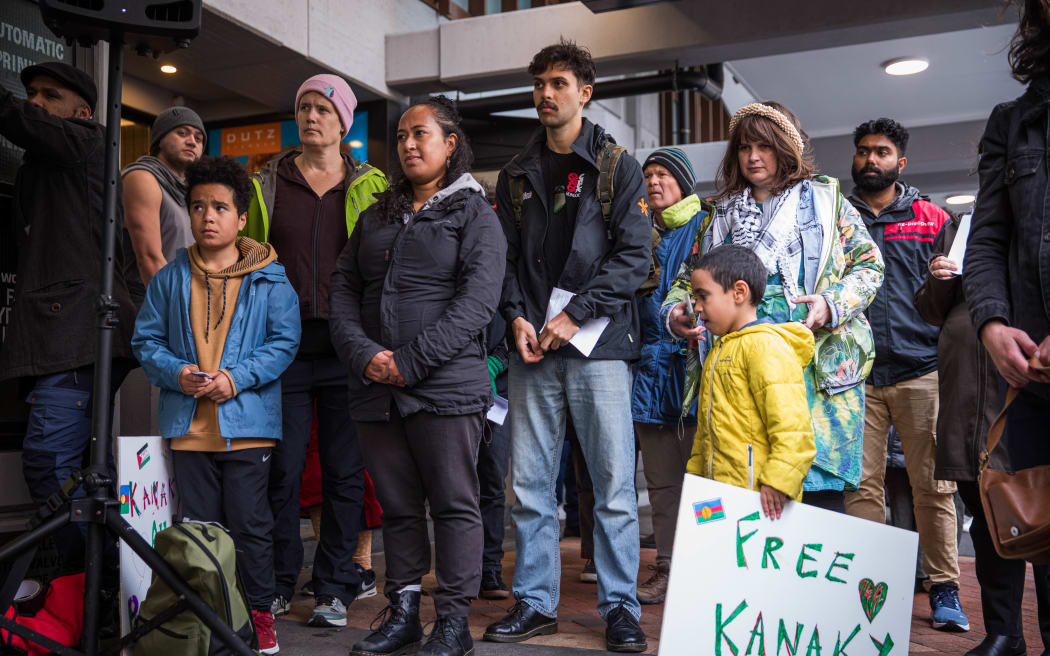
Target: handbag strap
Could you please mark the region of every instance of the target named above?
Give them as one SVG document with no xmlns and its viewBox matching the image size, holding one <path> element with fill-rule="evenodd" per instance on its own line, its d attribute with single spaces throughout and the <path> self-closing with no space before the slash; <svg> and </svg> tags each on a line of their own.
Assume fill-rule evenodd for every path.
<svg viewBox="0 0 1050 656">
<path fill-rule="evenodd" d="M 1010 406 L 1019 394 L 1020 389 L 1010 386 L 1003 407 L 990 428 L 987 435 L 986 450 L 982 453 L 979 469 L 979 474 L 984 472 L 989 465 L 992 453 L 1000 441 L 1005 428 L 1006 414 Z M 1036 353 L 1028 362 L 1030 368 L 1045 373 L 1050 373 L 1050 368 L 1042 365 Z"/>
</svg>

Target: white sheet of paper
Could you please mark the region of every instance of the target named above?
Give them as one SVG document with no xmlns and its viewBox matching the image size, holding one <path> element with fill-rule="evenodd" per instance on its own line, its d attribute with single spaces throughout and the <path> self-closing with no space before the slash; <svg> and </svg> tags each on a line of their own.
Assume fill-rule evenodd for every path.
<svg viewBox="0 0 1050 656">
<path fill-rule="evenodd" d="M 963 264 L 971 221 L 972 213 L 964 215 L 961 219 L 959 227 L 951 248 L 948 254 L 948 258 L 958 265 L 958 269 L 954 271 L 955 275 L 961 275 L 963 271 Z"/>
<path fill-rule="evenodd" d="M 487 414 L 486 419 L 501 426 L 504 425 L 509 409 L 509 404 L 507 400 L 498 395 L 494 395 L 494 403 L 490 408 Z"/>
<path fill-rule="evenodd" d="M 589 357 L 599 339 L 611 320 L 607 317 L 597 318 L 585 322 L 574 336 L 570 339 L 569 343 L 578 349 L 585 357 Z M 575 295 L 574 293 L 555 287 L 552 292 L 545 319 L 545 325 L 561 312 Z"/>
</svg>

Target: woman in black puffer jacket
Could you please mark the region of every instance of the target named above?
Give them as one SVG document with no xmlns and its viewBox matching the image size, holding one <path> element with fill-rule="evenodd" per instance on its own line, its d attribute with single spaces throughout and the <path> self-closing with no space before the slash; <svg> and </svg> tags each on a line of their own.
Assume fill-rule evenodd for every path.
<svg viewBox="0 0 1050 656">
<path fill-rule="evenodd" d="M 352 654 L 384 654 L 396 652 L 422 640 L 418 614 L 421 578 L 431 569 L 425 502 L 434 521 L 438 588 L 433 595 L 438 618 L 421 654 L 464 654 L 473 648 L 466 617 L 480 584 L 483 540 L 476 461 L 486 413 L 493 400 L 482 333 L 497 309 L 504 274 L 506 243 L 501 227 L 479 184 L 468 172 L 473 157 L 453 104 L 445 98 L 432 98 L 407 110 L 398 124 L 397 149 L 400 167 L 392 177 L 394 182 L 361 217 L 337 263 L 330 294 L 333 343 L 350 370 L 350 410 L 383 512 L 383 533 L 386 556 L 386 590 L 391 610 L 378 630 L 353 647 Z"/>
</svg>

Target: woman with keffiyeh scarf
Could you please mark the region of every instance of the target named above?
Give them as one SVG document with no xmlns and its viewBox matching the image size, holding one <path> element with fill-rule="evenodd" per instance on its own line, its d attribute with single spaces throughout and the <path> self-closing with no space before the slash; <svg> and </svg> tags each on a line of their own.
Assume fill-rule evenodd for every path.
<svg viewBox="0 0 1050 656">
<path fill-rule="evenodd" d="M 718 175 L 721 189 L 714 214 L 699 227 L 692 250 L 665 299 L 661 311 L 668 331 L 676 337 L 700 340 L 688 370 L 683 408 L 687 408 L 697 393 L 700 370 L 712 337 L 702 326 L 693 326 L 685 308 L 693 267 L 698 257 L 717 245 L 732 243 L 749 247 L 761 258 L 769 273 L 768 284 L 757 315 L 779 323 L 798 320 L 814 331 L 816 348 L 813 361 L 803 370 L 818 453 L 804 483 L 802 502 L 844 512 L 843 492 L 858 485 L 861 469 L 864 420 L 864 381 L 875 358 L 871 330 L 863 314 L 883 281 L 884 264 L 859 215 L 840 192 L 837 179 L 815 174 L 810 154 L 806 150 L 806 138 L 792 112 L 774 102 L 752 104 L 738 110 L 730 124 L 729 144 Z"/>
</svg>

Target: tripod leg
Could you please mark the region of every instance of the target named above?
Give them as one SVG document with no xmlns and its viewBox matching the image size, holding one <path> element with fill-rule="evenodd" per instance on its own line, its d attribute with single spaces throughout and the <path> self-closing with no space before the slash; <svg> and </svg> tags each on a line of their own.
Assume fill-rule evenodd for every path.
<svg viewBox="0 0 1050 656">
<path fill-rule="evenodd" d="M 87 528 L 87 554 L 85 563 L 84 620 L 83 647 L 86 656 L 96 656 L 98 649 L 98 641 L 100 609 L 100 595 L 103 564 L 103 542 L 106 537 L 106 529 L 102 524 L 90 523 Z"/>
<path fill-rule="evenodd" d="M 65 512 L 53 515 L 37 527 L 11 540 L 0 549 L 0 562 L 8 561 L 26 549 L 37 544 L 64 526 L 69 522 L 68 508 Z"/>
<path fill-rule="evenodd" d="M 177 595 L 185 598 L 190 610 L 208 626 L 212 631 L 232 652 L 241 656 L 253 656 L 254 652 L 234 632 L 200 597 L 149 545 L 119 514 L 111 509 L 106 510 L 106 524 L 112 532 L 145 561 L 155 575 L 162 579 Z"/>
</svg>

